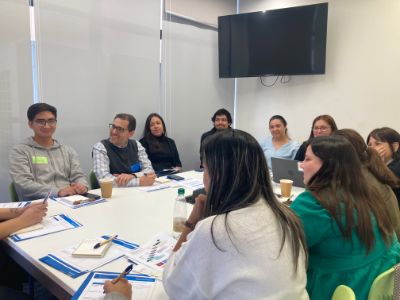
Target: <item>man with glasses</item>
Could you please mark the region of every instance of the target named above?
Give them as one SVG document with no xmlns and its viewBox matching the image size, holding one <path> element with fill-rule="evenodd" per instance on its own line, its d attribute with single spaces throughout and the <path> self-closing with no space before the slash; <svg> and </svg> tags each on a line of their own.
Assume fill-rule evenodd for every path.
<svg viewBox="0 0 400 300">
<path fill-rule="evenodd" d="M 20 200 L 31 200 L 45 197 L 49 190 L 52 196 L 59 197 L 86 193 L 88 189 L 88 185 L 85 174 L 82 172 L 76 151 L 70 147 L 62 144 L 52 138 L 57 126 L 57 111 L 55 107 L 45 103 L 37 103 L 30 106 L 27 111 L 28 125 L 33 131 L 34 135 L 28 138 L 22 143 L 17 145 L 11 150 L 9 158 L 10 162 L 10 174 L 13 181 Z"/>
<path fill-rule="evenodd" d="M 147 156 L 145 149 L 139 142 L 129 138 L 133 137 L 136 127 L 136 120 L 131 114 L 120 113 L 115 116 L 112 124 L 109 124 L 110 131 L 109 138 L 95 144 L 92 152 L 94 168 L 94 172 L 98 180 L 105 178 L 113 178 L 115 186 L 125 186 L 129 187 L 136 186 L 149 186 L 153 184 L 156 177 L 150 161 Z"/>
</svg>

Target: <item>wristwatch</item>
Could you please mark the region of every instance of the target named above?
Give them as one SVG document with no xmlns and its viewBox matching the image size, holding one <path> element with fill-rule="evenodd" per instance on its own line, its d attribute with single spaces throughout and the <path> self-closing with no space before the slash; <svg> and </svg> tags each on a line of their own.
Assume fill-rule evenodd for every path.
<svg viewBox="0 0 400 300">
<path fill-rule="evenodd" d="M 187 220 L 186 220 L 184 224 L 185 226 L 192 230 L 194 230 L 195 226 L 196 225 L 192 223 Z"/>
</svg>

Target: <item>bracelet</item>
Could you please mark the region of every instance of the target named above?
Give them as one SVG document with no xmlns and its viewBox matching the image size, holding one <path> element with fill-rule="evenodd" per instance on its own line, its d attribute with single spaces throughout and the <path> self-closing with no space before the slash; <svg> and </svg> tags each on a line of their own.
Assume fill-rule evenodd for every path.
<svg viewBox="0 0 400 300">
<path fill-rule="evenodd" d="M 187 220 L 184 222 L 184 224 L 185 226 L 192 230 L 194 230 L 195 226 L 196 225 L 192 223 Z"/>
</svg>

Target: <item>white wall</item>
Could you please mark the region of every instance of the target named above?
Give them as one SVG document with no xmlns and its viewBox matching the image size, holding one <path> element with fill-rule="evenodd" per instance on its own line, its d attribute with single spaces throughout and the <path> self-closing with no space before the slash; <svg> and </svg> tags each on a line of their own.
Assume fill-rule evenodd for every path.
<svg viewBox="0 0 400 300">
<path fill-rule="evenodd" d="M 217 25 L 217 20 L 218 16 L 225 15 L 234 14 L 236 11 L 236 0 L 166 0 L 166 9 L 172 12 L 194 19 L 198 21 L 207 23 Z"/>
<path fill-rule="evenodd" d="M 340 128 L 355 128 L 365 137 L 373 128 L 386 125 L 400 130 L 398 118 L 400 106 L 400 91 L 398 82 L 400 66 L 400 1 L 396 0 L 332 0 L 329 1 L 326 70 L 326 75 L 300 76 L 292 76 L 291 81 L 285 84 L 278 83 L 274 86 L 268 88 L 261 85 L 258 78 L 238 79 L 238 104 L 237 127 L 249 131 L 259 139 L 269 134 L 267 122 L 272 115 L 281 114 L 287 119 L 291 137 L 302 142 L 308 137 L 312 121 L 318 114 L 331 114 Z M 317 3 L 317 1 L 269 1 L 241 0 L 240 12 L 245 12 Z M 270 84 L 273 78 L 266 78 Z"/>
</svg>

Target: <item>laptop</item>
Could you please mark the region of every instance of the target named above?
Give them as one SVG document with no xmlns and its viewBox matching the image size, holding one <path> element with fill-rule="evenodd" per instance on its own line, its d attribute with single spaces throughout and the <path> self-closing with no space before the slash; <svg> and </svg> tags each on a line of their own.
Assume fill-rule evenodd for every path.
<svg viewBox="0 0 400 300">
<path fill-rule="evenodd" d="M 300 161 L 294 160 L 284 159 L 272 157 L 271 159 L 273 178 L 273 182 L 279 183 L 280 179 L 288 179 L 293 180 L 293 185 L 299 187 L 305 187 L 303 180 L 303 171 L 300 167 Z"/>
</svg>

